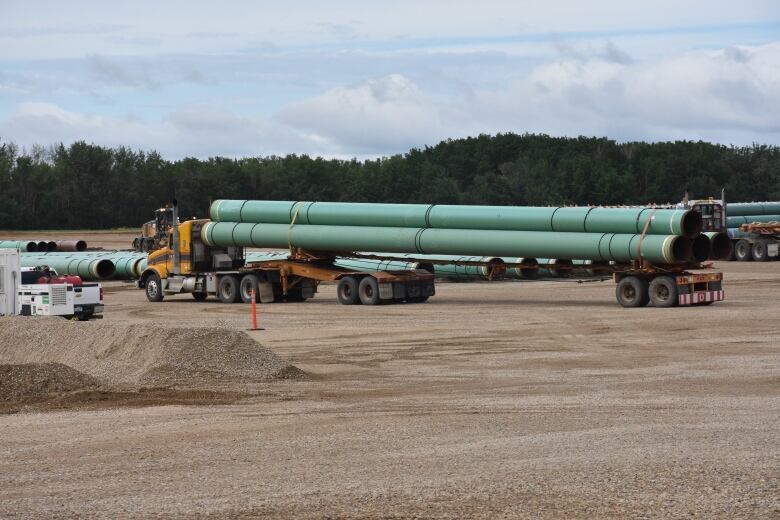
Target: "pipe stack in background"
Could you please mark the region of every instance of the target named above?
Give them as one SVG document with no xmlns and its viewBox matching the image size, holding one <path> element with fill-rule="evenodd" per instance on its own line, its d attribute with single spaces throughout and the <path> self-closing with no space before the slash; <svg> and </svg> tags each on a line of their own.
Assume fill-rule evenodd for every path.
<svg viewBox="0 0 780 520">
<path fill-rule="evenodd" d="M 81 252 L 87 250 L 87 243 L 83 240 L 28 240 L 0 240 L 0 248 L 18 249 L 22 252 L 42 252 L 40 253 L 61 251 L 66 252 Z"/>
<path fill-rule="evenodd" d="M 639 248 L 644 259 L 657 264 L 684 264 L 706 260 L 710 253 L 709 238 L 701 233 L 701 218 L 698 213 L 682 209 L 582 207 L 536 207 L 468 206 L 270 201 L 218 200 L 210 208 L 211 222 L 204 224 L 200 234 L 203 241 L 213 246 L 274 247 L 297 247 L 313 251 L 352 252 L 361 251 L 380 251 L 387 253 L 533 258 L 577 259 L 601 262 L 628 262 L 639 258 Z"/>
<path fill-rule="evenodd" d="M 138 278 L 147 265 L 147 254 L 128 251 L 90 251 L 83 252 L 23 253 L 21 257 L 22 267 L 37 267 L 46 265 L 55 269 L 60 275 L 77 275 L 86 280 L 124 279 L 125 280 Z"/>
<path fill-rule="evenodd" d="M 744 224 L 780 222 L 780 201 L 774 202 L 729 203 L 726 208 L 728 233 L 730 237 L 737 239 L 740 238 L 752 238 L 756 236 L 749 232 L 741 231 L 740 226 Z"/>
</svg>

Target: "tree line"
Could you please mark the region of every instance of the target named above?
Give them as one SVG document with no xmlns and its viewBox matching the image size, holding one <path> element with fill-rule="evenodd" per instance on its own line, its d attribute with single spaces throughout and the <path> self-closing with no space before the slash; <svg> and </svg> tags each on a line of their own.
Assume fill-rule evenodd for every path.
<svg viewBox="0 0 780 520">
<path fill-rule="evenodd" d="M 137 226 L 152 218 L 154 210 L 174 198 L 179 199 L 182 216 L 206 217 L 210 201 L 219 198 L 415 203 L 534 205 L 636 204 L 678 202 L 686 190 L 693 197 L 716 195 L 725 187 L 728 201 L 780 200 L 780 147 L 761 145 L 738 147 L 692 141 L 620 143 L 610 139 L 589 137 L 568 138 L 509 133 L 443 141 L 439 144 L 380 159 L 362 161 L 315 158 L 305 155 L 167 160 L 155 151 L 136 151 L 125 147 L 111 148 L 80 142 L 21 150 L 11 142 L 0 142 L 0 229 L 100 229 Z"/>
</svg>

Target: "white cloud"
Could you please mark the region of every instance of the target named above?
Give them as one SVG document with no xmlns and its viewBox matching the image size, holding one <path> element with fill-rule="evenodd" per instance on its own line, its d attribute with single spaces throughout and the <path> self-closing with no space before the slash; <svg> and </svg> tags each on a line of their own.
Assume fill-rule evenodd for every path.
<svg viewBox="0 0 780 520">
<path fill-rule="evenodd" d="M 330 143 L 337 151 L 349 153 L 380 153 L 391 150 L 401 151 L 425 142 L 444 137 L 445 133 L 441 120 L 443 108 L 438 106 L 434 100 L 427 96 L 409 79 L 401 75 L 396 74 L 370 80 L 358 86 L 335 88 L 320 96 L 291 104 L 283 108 L 277 116 L 280 121 L 314 136 L 319 140 Z"/>
</svg>

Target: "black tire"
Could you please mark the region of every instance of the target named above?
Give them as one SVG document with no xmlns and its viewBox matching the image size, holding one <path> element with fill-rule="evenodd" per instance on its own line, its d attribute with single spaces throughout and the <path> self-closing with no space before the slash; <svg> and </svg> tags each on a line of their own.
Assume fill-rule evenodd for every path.
<svg viewBox="0 0 780 520">
<path fill-rule="evenodd" d="M 220 280 L 218 287 L 218 298 L 224 303 L 237 303 L 240 299 L 239 283 L 237 277 L 233 275 L 225 275 Z"/>
<path fill-rule="evenodd" d="M 649 298 L 654 307 L 662 308 L 678 306 L 678 293 L 677 286 L 674 279 L 669 276 L 658 276 L 651 281 L 648 288 Z"/>
<path fill-rule="evenodd" d="M 360 282 L 358 288 L 358 292 L 361 303 L 365 305 L 377 305 L 381 303 L 378 283 L 376 279 L 370 276 L 365 276 Z"/>
<path fill-rule="evenodd" d="M 241 280 L 239 289 L 241 301 L 244 303 L 252 303 L 251 292 L 254 288 L 255 301 L 259 303 L 259 284 L 260 280 L 258 276 L 253 274 L 246 274 Z"/>
<path fill-rule="evenodd" d="M 161 280 L 159 275 L 155 273 L 151 273 L 147 278 L 145 282 L 145 292 L 147 299 L 151 302 L 161 302 L 164 296 L 163 293 Z"/>
<path fill-rule="evenodd" d="M 737 261 L 752 261 L 752 247 L 749 241 L 743 239 L 743 240 L 738 240 L 734 247 L 734 255 Z"/>
<path fill-rule="evenodd" d="M 361 303 L 358 290 L 359 284 L 355 278 L 351 276 L 347 276 L 341 279 L 340 279 L 337 285 L 337 295 L 339 303 L 346 305 L 353 305 Z"/>
<path fill-rule="evenodd" d="M 649 302 L 648 287 L 648 283 L 644 279 L 633 276 L 626 276 L 620 280 L 616 288 L 616 297 L 621 306 L 629 308 L 646 306 Z"/>
<path fill-rule="evenodd" d="M 193 292 L 192 294 L 194 299 L 197 301 L 203 301 L 207 299 L 209 295 L 205 292 Z"/>
<path fill-rule="evenodd" d="M 415 297 L 411 297 L 405 300 L 409 303 L 422 303 L 426 302 L 429 298 L 429 296 L 419 296 Z"/>
<path fill-rule="evenodd" d="M 761 262 L 765 262 L 769 260 L 768 251 L 768 243 L 764 240 L 756 240 L 752 246 L 751 256 L 754 261 Z"/>
</svg>

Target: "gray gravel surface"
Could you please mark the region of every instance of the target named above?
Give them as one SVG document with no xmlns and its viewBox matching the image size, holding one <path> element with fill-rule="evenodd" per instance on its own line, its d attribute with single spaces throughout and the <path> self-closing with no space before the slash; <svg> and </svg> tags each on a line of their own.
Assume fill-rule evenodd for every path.
<svg viewBox="0 0 780 520">
<path fill-rule="evenodd" d="M 52 394 L 59 394 L 95 388 L 100 386 L 97 379 L 60 363 L 28 363 L 24 364 L 0 364 L 0 401 L 12 401 L 36 399 L 43 398 Z"/>
<path fill-rule="evenodd" d="M 765 519 L 780 515 L 780 300 L 780 263 L 723 264 L 727 301 L 699 309 L 622 309 L 614 303 L 614 284 L 511 283 L 503 284 L 441 284 L 428 304 L 380 307 L 339 307 L 329 285 L 310 303 L 261 306 L 262 331 L 249 334 L 286 360 L 316 376 L 311 380 L 252 384 L 257 397 L 226 406 L 125 408 L 0 416 L 0 518 L 728 518 Z M 107 292 L 107 321 L 138 326 L 176 316 L 177 324 L 199 326 L 220 321 L 235 329 L 248 326 L 248 308 L 176 297 L 154 306 L 138 290 Z"/>
<path fill-rule="evenodd" d="M 72 322 L 57 318 L 23 317 L 1 317 L 0 322 L 0 363 L 60 363 L 98 378 L 106 387 L 113 388 L 143 386 L 173 386 L 200 387 L 227 381 L 253 382 L 279 378 L 306 377 L 303 373 L 284 361 L 241 331 L 222 326 L 177 326 L 161 320 L 137 324 L 101 322 Z"/>
</svg>

